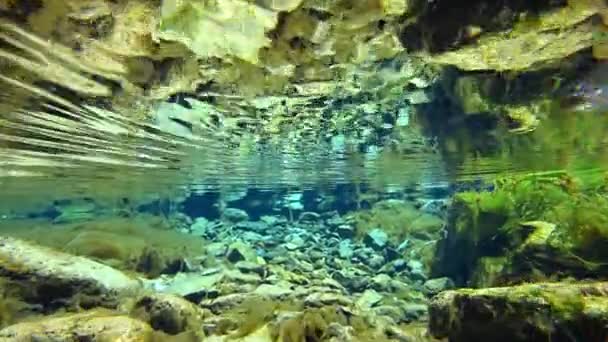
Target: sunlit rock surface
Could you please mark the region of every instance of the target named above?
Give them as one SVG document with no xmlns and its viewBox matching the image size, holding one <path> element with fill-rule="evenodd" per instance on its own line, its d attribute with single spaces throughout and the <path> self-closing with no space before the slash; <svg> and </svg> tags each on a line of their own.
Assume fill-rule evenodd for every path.
<svg viewBox="0 0 608 342">
<path fill-rule="evenodd" d="M 0 341 L 22 341 L 43 340 L 52 341 L 73 342 L 85 340 L 138 342 L 151 341 L 154 332 L 151 327 L 145 323 L 125 316 L 118 316 L 105 312 L 87 312 L 85 313 L 48 318 L 30 322 L 17 324 L 0 330 Z"/>
</svg>

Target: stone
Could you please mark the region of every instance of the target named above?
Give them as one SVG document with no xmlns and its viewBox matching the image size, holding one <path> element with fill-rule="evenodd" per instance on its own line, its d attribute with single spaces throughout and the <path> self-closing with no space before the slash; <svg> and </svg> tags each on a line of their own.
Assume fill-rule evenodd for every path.
<svg viewBox="0 0 608 342">
<path fill-rule="evenodd" d="M 282 282 L 275 285 L 269 284 L 261 284 L 255 289 L 253 293 L 267 298 L 276 299 L 281 299 L 290 296 L 294 291 L 290 288 L 289 283 Z"/>
<path fill-rule="evenodd" d="M 424 281 L 427 279 L 427 275 L 424 269 L 424 265 L 420 261 L 416 260 L 410 260 L 407 262 L 407 266 L 409 270 L 410 277 L 414 280 Z"/>
<path fill-rule="evenodd" d="M 353 226 L 345 224 L 341 224 L 336 228 L 336 232 L 341 238 L 346 239 L 352 239 L 355 235 L 355 231 Z"/>
<path fill-rule="evenodd" d="M 331 227 L 335 228 L 345 224 L 345 221 L 343 217 L 336 213 L 333 214 L 333 215 L 326 220 L 326 224 Z"/>
<path fill-rule="evenodd" d="M 274 226 L 287 223 L 287 218 L 286 218 L 282 216 L 275 216 L 263 215 L 265 216 L 261 216 L 260 220 L 266 224 L 270 226 Z"/>
<path fill-rule="evenodd" d="M 424 284 L 424 290 L 427 294 L 431 295 L 435 295 L 441 292 L 449 289 L 453 289 L 455 286 L 454 282 L 448 277 L 443 277 L 439 278 L 435 278 L 427 280 Z"/>
<path fill-rule="evenodd" d="M 389 291 L 391 287 L 391 283 L 392 279 L 389 275 L 385 274 L 379 274 L 375 276 L 371 280 L 373 288 L 379 291 Z"/>
<path fill-rule="evenodd" d="M 398 259 L 400 256 L 401 258 L 401 253 L 399 253 L 399 251 L 391 247 L 387 247 L 384 251 L 384 256 L 387 261 L 392 261 Z"/>
<path fill-rule="evenodd" d="M 353 257 L 354 253 L 353 246 L 350 240 L 344 240 L 340 242 L 338 247 L 338 251 L 340 258 L 349 260 Z"/>
<path fill-rule="evenodd" d="M 202 236 L 206 234 L 207 232 L 207 228 L 209 224 L 209 222 L 206 218 L 202 217 L 197 217 L 199 218 L 196 218 L 194 223 L 191 225 L 189 230 L 191 234 L 198 236 Z"/>
<path fill-rule="evenodd" d="M 256 285 L 260 283 L 262 279 L 260 275 L 256 273 L 242 273 L 238 270 L 228 270 L 224 272 L 226 282 L 241 284 L 252 284 Z"/>
<path fill-rule="evenodd" d="M 511 341 L 515 342 L 532 341 L 598 341 L 604 339 L 608 322 L 608 282 L 563 283 L 550 283 L 525 284 L 516 286 L 479 289 L 462 289 L 445 291 L 434 297 L 429 306 L 429 331 L 435 338 L 448 338 L 453 342 L 472 341 Z"/>
<path fill-rule="evenodd" d="M 222 215 L 223 219 L 227 220 L 229 222 L 233 223 L 237 223 L 249 220 L 249 216 L 245 210 L 234 208 L 227 208 L 223 211 Z"/>
<path fill-rule="evenodd" d="M 306 243 L 304 239 L 298 235 L 291 235 L 286 238 L 286 243 L 282 245 L 289 251 L 294 251 L 299 249 L 303 247 Z"/>
<path fill-rule="evenodd" d="M 315 222 L 319 221 L 321 217 L 320 214 L 319 214 L 315 212 L 303 212 L 299 215 L 298 220 L 298 221 L 303 222 Z"/>
<path fill-rule="evenodd" d="M 209 255 L 217 257 L 224 256 L 226 253 L 228 248 L 226 244 L 222 242 L 213 242 L 206 245 L 205 248 L 206 251 Z"/>
<path fill-rule="evenodd" d="M 371 308 L 380 302 L 383 298 L 383 296 L 376 291 L 371 289 L 367 290 L 356 300 L 355 305 L 361 309 L 363 310 L 367 310 Z"/>
<path fill-rule="evenodd" d="M 416 303 L 408 303 L 402 306 L 404 313 L 404 319 L 409 322 L 419 320 L 427 314 L 428 310 L 428 306 L 424 304 Z"/>
<path fill-rule="evenodd" d="M 25 322 L 12 325 L 0 330 L 0 341 L 55 341 L 68 342 L 91 341 L 148 341 L 154 332 L 150 326 L 144 322 L 125 316 L 119 316 L 99 311 L 91 311 L 66 316 L 45 318 L 29 322 Z"/>
<path fill-rule="evenodd" d="M 407 267 L 407 261 L 403 259 L 397 259 L 392 263 L 393 267 L 393 270 L 396 272 L 400 272 L 406 269 Z"/>
<path fill-rule="evenodd" d="M 239 261 L 246 261 L 255 262 L 257 258 L 255 251 L 253 250 L 251 246 L 242 241 L 235 241 L 229 245 L 226 257 L 230 262 L 235 263 Z"/>
<path fill-rule="evenodd" d="M 400 307 L 393 305 L 380 305 L 373 308 L 374 311 L 377 315 L 390 317 L 398 323 L 404 319 L 404 311 Z"/>
<path fill-rule="evenodd" d="M 173 336 L 187 331 L 198 331 L 204 316 L 203 310 L 192 303 L 178 296 L 167 294 L 152 294 L 144 296 L 138 300 L 133 309 L 133 315 L 138 316 L 142 316 L 153 329 L 162 331 Z"/>
<path fill-rule="evenodd" d="M 266 223 L 263 221 L 242 221 L 235 224 L 234 227 L 236 229 L 242 230 L 259 233 L 263 233 L 262 234 L 267 232 L 270 226 Z"/>
<path fill-rule="evenodd" d="M 375 250 L 381 250 L 387 246 L 388 242 L 388 234 L 380 229 L 373 229 L 365 235 L 364 239 L 364 243 L 369 247 L 373 248 Z"/>
<path fill-rule="evenodd" d="M 261 298 L 260 296 L 255 294 L 249 293 L 234 293 L 225 295 L 212 299 L 206 299 L 201 301 L 199 305 L 203 308 L 209 309 L 215 314 L 220 314 L 225 311 L 233 308 L 248 300 L 257 298 Z"/>
<path fill-rule="evenodd" d="M 224 277 L 224 273 L 216 273 L 208 275 L 204 275 L 195 273 L 179 273 L 172 277 L 167 277 L 167 276 L 152 280 L 145 281 L 145 287 L 158 292 L 177 295 L 185 297 L 194 295 L 207 293 L 213 290 L 216 284 L 220 282 Z"/>
<path fill-rule="evenodd" d="M 316 292 L 307 296 L 304 300 L 304 304 L 308 307 L 321 307 L 331 305 L 335 305 L 350 306 L 354 303 L 347 297 L 343 295 L 337 293 L 323 292 Z"/>
<path fill-rule="evenodd" d="M 0 237 L 0 272 L 11 284 L 16 289 L 21 289 L 30 295 L 43 296 L 39 298 L 29 298 L 31 302 L 51 304 L 55 301 L 63 301 L 67 302 L 71 300 L 82 301 L 86 298 L 90 305 L 109 307 L 116 307 L 118 296 L 136 293 L 142 286 L 141 282 L 116 269 L 80 256 L 75 256 L 56 251 L 52 249 L 35 245 L 24 241 L 7 237 Z"/>
<path fill-rule="evenodd" d="M 266 274 L 266 270 L 264 266 L 254 262 L 244 261 L 240 261 L 235 264 L 236 268 L 242 272 L 247 273 L 254 273 L 259 275 L 262 277 Z"/>
<path fill-rule="evenodd" d="M 381 268 L 385 263 L 385 258 L 381 255 L 375 254 L 370 257 L 370 258 L 366 260 L 366 264 L 372 268 L 377 270 Z"/>
</svg>

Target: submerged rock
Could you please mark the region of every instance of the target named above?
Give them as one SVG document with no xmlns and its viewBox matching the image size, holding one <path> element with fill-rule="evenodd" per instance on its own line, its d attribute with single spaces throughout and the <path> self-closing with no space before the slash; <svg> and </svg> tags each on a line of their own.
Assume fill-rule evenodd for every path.
<svg viewBox="0 0 608 342">
<path fill-rule="evenodd" d="M 142 288 L 140 282 L 113 268 L 86 258 L 67 254 L 12 238 L 2 237 L 0 241 L 0 275 L 10 281 L 15 287 L 20 289 L 26 301 L 43 304 L 51 309 L 57 305 L 65 305 L 65 301 L 78 301 L 75 305 L 117 307 L 117 298 L 122 295 L 133 293 Z"/>
<path fill-rule="evenodd" d="M 233 243 L 228 247 L 227 255 L 227 259 L 231 262 L 235 263 L 239 261 L 245 261 L 254 262 L 258 259 L 256 253 L 251 246 L 241 241 L 237 241 Z"/>
<path fill-rule="evenodd" d="M 134 307 L 134 314 L 140 317 L 151 325 L 155 330 L 159 330 L 171 335 L 179 334 L 187 331 L 191 331 L 195 333 L 200 331 L 200 326 L 204 315 L 202 309 L 182 298 L 173 295 L 165 294 L 153 294 L 145 296 L 138 300 Z"/>
<path fill-rule="evenodd" d="M 448 338 L 452 342 L 489 340 L 501 341 L 604 341 L 608 335 L 606 328 L 608 321 L 608 283 L 540 283 L 508 287 L 480 289 L 466 289 L 443 292 L 433 299 L 429 308 L 430 320 L 430 333 L 437 338 Z"/>
<path fill-rule="evenodd" d="M 241 209 L 233 208 L 226 208 L 223 212 L 223 218 L 228 221 L 232 223 L 237 223 L 247 221 L 249 220 L 249 216 L 247 212 Z"/>
<path fill-rule="evenodd" d="M 125 316 L 118 316 L 108 313 L 94 311 L 61 317 L 44 318 L 38 321 L 19 323 L 0 330 L 0 341 L 55 341 L 68 342 L 91 341 L 148 341 L 152 338 L 154 331 L 149 325 L 141 321 Z"/>
<path fill-rule="evenodd" d="M 367 233 L 364 239 L 364 243 L 368 246 L 376 250 L 381 250 L 388 245 L 388 234 L 380 229 L 374 229 Z"/>
<path fill-rule="evenodd" d="M 454 282 L 448 277 L 444 277 L 440 278 L 436 278 L 427 280 L 424 284 L 424 291 L 430 295 L 434 295 L 446 290 L 454 288 L 455 286 Z"/>
</svg>

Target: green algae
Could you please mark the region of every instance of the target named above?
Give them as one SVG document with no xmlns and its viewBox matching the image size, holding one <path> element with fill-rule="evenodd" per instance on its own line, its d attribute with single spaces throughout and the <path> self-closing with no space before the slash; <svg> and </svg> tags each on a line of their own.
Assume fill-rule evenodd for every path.
<svg viewBox="0 0 608 342">
<path fill-rule="evenodd" d="M 437 275 L 448 274 L 476 286 L 488 286 L 514 283 L 530 280 L 536 281 L 567 276 L 584 277 L 601 277 L 607 270 L 608 255 L 606 251 L 608 244 L 608 203 L 596 177 L 573 177 L 566 173 L 552 175 L 541 174 L 499 179 L 494 190 L 480 193 L 462 193 L 455 196 L 448 225 L 448 236 L 440 242 L 433 270 Z"/>
</svg>

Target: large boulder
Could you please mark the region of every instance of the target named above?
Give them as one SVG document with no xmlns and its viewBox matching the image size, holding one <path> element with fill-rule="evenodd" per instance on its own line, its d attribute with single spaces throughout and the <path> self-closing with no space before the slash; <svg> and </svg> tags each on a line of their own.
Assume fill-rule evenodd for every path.
<svg viewBox="0 0 608 342">
<path fill-rule="evenodd" d="M 105 265 L 86 258 L 67 254 L 16 239 L 5 237 L 0 237 L 0 276 L 5 278 L 11 287 L 18 289 L 20 294 L 26 302 L 41 304 L 45 311 L 72 304 L 79 307 L 92 307 L 96 306 L 117 307 L 119 296 L 133 294 L 141 288 L 140 282 L 120 271 Z"/>
<path fill-rule="evenodd" d="M 548 283 L 528 284 L 519 286 L 481 289 L 465 289 L 443 292 L 433 299 L 429 308 L 430 321 L 429 326 L 431 334 L 437 338 L 449 338 L 450 342 L 474 341 L 605 341 L 608 336 L 608 282 L 596 283 Z"/>
<path fill-rule="evenodd" d="M 528 177 L 504 180 L 494 191 L 477 193 L 471 192 L 456 194 L 451 208 L 447 228 L 447 233 L 438 245 L 432 272 L 433 277 L 449 276 L 457 283 L 477 287 L 499 286 L 527 281 L 541 281 L 550 277 L 601 278 L 608 274 L 608 202 L 601 184 L 591 183 L 574 186 L 575 180 L 565 175 L 561 177 Z"/>
</svg>

